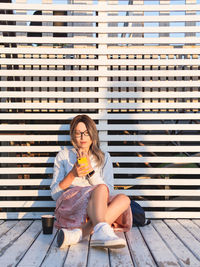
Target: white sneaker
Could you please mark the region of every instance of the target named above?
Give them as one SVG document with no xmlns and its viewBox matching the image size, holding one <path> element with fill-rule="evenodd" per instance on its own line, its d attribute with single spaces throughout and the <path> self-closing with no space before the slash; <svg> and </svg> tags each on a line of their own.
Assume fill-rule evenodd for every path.
<svg viewBox="0 0 200 267">
<path fill-rule="evenodd" d="M 115 234 L 113 229 L 112 228 L 109 224 L 106 224 L 104 225 L 92 235 L 90 245 L 93 247 L 97 247 L 116 248 L 122 248 L 126 246 L 126 242 L 124 239 L 120 238 Z"/>
<path fill-rule="evenodd" d="M 77 228 L 77 229 L 70 230 L 64 229 L 60 229 L 57 236 L 57 244 L 59 248 L 64 248 L 69 245 L 77 244 L 82 238 L 82 230 Z"/>
</svg>

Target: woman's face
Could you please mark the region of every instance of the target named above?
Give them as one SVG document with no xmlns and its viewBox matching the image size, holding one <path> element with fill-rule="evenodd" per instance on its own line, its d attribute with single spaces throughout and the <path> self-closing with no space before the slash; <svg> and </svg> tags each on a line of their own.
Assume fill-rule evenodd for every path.
<svg viewBox="0 0 200 267">
<path fill-rule="evenodd" d="M 86 151 L 89 151 L 89 149 L 92 143 L 92 141 L 87 130 L 86 126 L 83 122 L 79 122 L 76 127 L 75 130 L 75 136 L 76 144 L 79 149 L 82 149 Z"/>
</svg>

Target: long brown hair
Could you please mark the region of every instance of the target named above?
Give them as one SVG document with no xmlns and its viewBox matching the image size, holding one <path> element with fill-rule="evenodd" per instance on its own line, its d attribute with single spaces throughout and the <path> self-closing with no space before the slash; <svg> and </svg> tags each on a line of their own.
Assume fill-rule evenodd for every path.
<svg viewBox="0 0 200 267">
<path fill-rule="evenodd" d="M 93 156 L 94 156 L 96 163 L 98 167 L 102 166 L 104 162 L 104 154 L 102 150 L 100 148 L 100 144 L 99 137 L 95 122 L 88 116 L 84 114 L 83 115 L 79 115 L 73 118 L 73 119 L 70 124 L 70 133 L 72 145 L 77 149 L 75 134 L 75 130 L 79 122 L 80 122 L 84 123 L 86 127 L 90 137 L 92 141 L 92 143 L 90 147 L 90 151 Z"/>
</svg>

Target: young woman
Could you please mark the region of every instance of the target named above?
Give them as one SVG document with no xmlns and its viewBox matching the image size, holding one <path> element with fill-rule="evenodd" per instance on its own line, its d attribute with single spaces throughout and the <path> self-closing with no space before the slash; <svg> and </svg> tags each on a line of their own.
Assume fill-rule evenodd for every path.
<svg viewBox="0 0 200 267">
<path fill-rule="evenodd" d="M 51 187 L 51 194 L 53 199 L 56 200 L 56 208 L 55 212 L 56 220 L 55 225 L 59 230 L 57 238 L 58 247 L 63 248 L 66 246 L 78 243 L 86 236 L 93 233 L 90 244 L 92 246 L 99 247 L 118 248 L 125 247 L 126 243 L 124 239 L 118 237 L 114 232 L 113 227 L 120 231 L 128 231 L 132 225 L 132 215 L 130 207 L 130 200 L 126 195 L 120 194 L 114 194 L 113 175 L 113 169 L 111 160 L 108 152 L 103 152 L 100 147 L 98 134 L 95 123 L 88 115 L 78 115 L 71 121 L 70 130 L 71 142 L 74 148 L 70 149 L 65 148 L 57 154 L 54 165 L 54 172 Z M 87 164 L 78 164 L 77 159 L 87 157 Z"/>
</svg>

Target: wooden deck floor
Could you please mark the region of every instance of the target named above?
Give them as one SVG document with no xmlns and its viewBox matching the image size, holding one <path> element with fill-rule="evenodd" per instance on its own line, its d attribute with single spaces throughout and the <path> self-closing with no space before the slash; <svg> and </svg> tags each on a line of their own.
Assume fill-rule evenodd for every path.
<svg viewBox="0 0 200 267">
<path fill-rule="evenodd" d="M 62 250 L 56 247 L 56 238 L 57 230 L 55 229 L 53 235 L 42 235 L 41 220 L 20 220 L 16 221 L 10 220 L 5 221 L 3 220 L 0 221 L 0 267 L 23 266 L 23 267 L 36 266 L 48 267 L 63 266 L 82 267 L 87 266 L 91 267 L 114 266 L 120 267 L 141 266 L 141 267 L 150 266 L 183 266 L 200 267 L 200 220 L 182 220 L 153 220 L 151 224 L 142 228 L 133 228 L 127 234 L 119 233 L 119 235 L 124 237 L 127 241 L 127 247 L 120 249 L 97 249 L 89 247 L 89 239 L 83 241 L 78 244 Z"/>
</svg>

